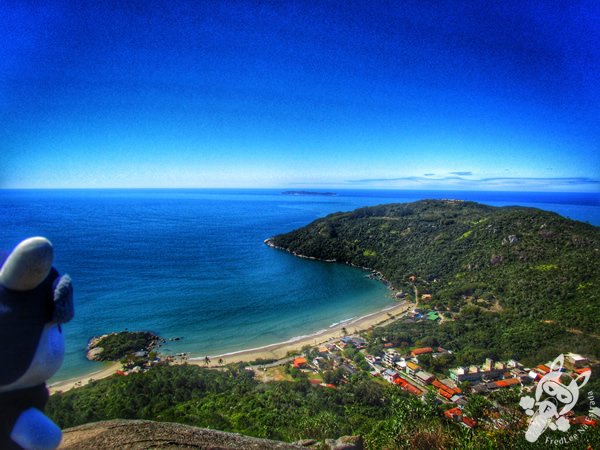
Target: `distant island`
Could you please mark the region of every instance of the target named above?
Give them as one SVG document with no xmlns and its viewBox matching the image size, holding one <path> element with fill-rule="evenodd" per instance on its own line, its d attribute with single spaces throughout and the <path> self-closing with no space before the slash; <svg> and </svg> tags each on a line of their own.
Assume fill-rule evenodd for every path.
<svg viewBox="0 0 600 450">
<path fill-rule="evenodd" d="M 338 194 L 334 192 L 328 192 L 308 191 L 285 191 L 281 193 L 282 195 L 299 196 L 335 196 Z"/>
</svg>

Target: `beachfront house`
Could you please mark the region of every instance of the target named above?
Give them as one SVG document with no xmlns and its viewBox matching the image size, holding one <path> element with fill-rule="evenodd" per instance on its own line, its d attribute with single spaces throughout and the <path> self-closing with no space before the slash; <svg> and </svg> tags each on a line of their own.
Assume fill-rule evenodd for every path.
<svg viewBox="0 0 600 450">
<path fill-rule="evenodd" d="M 487 358 L 484 364 L 480 368 L 474 365 L 469 367 L 470 368 L 461 367 L 450 369 L 450 378 L 456 382 L 460 382 L 467 381 L 471 382 L 483 380 L 487 381 L 500 378 L 506 369 L 506 365 L 501 362 L 495 362 L 491 359 Z"/>
<path fill-rule="evenodd" d="M 390 367 L 394 367 L 395 363 L 395 362 L 400 360 L 400 355 L 396 350 L 390 349 L 391 350 L 386 350 L 383 359 L 383 363 L 386 365 Z"/>
<path fill-rule="evenodd" d="M 589 366 L 589 360 L 581 355 L 572 353 L 566 353 L 564 360 L 564 364 L 565 368 L 572 370 L 583 368 Z"/>
<path fill-rule="evenodd" d="M 395 369 L 402 371 L 406 371 L 406 365 L 407 363 L 405 359 L 401 357 L 398 361 L 395 362 Z"/>
<path fill-rule="evenodd" d="M 293 364 L 294 368 L 305 368 L 308 362 L 305 357 L 298 357 L 294 359 Z"/>
<path fill-rule="evenodd" d="M 389 382 L 389 383 L 393 383 L 395 379 L 397 379 L 399 376 L 397 372 L 391 369 L 385 369 L 381 374 L 382 378 Z"/>
<path fill-rule="evenodd" d="M 460 382 L 469 381 L 471 382 L 475 381 L 479 381 L 481 379 L 482 375 L 478 369 L 474 366 L 470 368 L 460 367 L 450 369 L 449 374 L 450 372 L 450 378 L 456 382 Z"/>
<path fill-rule="evenodd" d="M 428 372 L 421 370 L 420 370 L 415 373 L 415 377 L 416 379 L 424 384 L 428 384 L 432 383 L 435 379 L 434 375 Z"/>
<path fill-rule="evenodd" d="M 349 345 L 352 346 L 357 349 L 361 349 L 366 348 L 367 343 L 366 342 L 362 337 L 356 336 L 347 336 L 340 339 L 340 343 L 337 345 L 342 349 Z"/>
<path fill-rule="evenodd" d="M 462 409 L 459 407 L 455 407 L 444 412 L 444 415 L 449 419 L 460 423 L 464 426 L 468 428 L 472 428 L 476 426 L 477 422 L 475 420 L 468 417 L 464 415 Z"/>
<path fill-rule="evenodd" d="M 409 375 L 414 376 L 416 372 L 420 370 L 421 369 L 420 366 L 412 361 L 408 361 L 406 364 L 406 373 Z"/>
</svg>

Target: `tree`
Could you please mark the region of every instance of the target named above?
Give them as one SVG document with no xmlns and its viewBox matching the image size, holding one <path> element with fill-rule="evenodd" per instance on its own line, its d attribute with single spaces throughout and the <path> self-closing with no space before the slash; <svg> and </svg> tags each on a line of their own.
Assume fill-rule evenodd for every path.
<svg viewBox="0 0 600 450">
<path fill-rule="evenodd" d="M 490 401 L 485 397 L 478 394 L 474 394 L 469 397 L 463 411 L 465 415 L 476 420 L 479 420 L 483 418 L 487 415 L 487 412 L 492 405 Z"/>
</svg>

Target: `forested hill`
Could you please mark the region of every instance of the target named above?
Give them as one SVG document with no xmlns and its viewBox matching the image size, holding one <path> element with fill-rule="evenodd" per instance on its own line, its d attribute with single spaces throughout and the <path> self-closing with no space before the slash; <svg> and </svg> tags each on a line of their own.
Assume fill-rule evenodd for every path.
<svg viewBox="0 0 600 450">
<path fill-rule="evenodd" d="M 444 317 L 458 319 L 441 327 L 450 341 L 461 334 L 471 336 L 472 350 L 487 349 L 500 356 L 522 357 L 546 350 L 550 358 L 556 350 L 572 351 L 577 350 L 600 356 L 600 342 L 597 335 L 600 325 L 600 228 L 564 218 L 554 213 L 532 208 L 518 207 L 494 207 L 471 202 L 451 200 L 425 200 L 414 203 L 382 205 L 362 208 L 349 212 L 332 214 L 295 231 L 273 237 L 266 242 L 299 255 L 353 264 L 377 270 L 397 289 L 413 294 L 415 284 L 420 295 L 428 292 L 432 298 L 425 301 L 429 306 L 446 312 Z"/>
</svg>

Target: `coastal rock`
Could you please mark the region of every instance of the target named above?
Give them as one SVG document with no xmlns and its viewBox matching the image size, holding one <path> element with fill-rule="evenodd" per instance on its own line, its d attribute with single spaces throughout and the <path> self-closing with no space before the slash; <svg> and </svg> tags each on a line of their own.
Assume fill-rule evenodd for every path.
<svg viewBox="0 0 600 450">
<path fill-rule="evenodd" d="M 361 436 L 343 436 L 336 440 L 332 439 L 325 439 L 325 445 L 331 450 L 363 450 L 364 446 L 363 444 L 363 440 Z"/>
<path fill-rule="evenodd" d="M 86 356 L 88 360 L 93 361 L 98 361 L 100 357 L 100 355 L 104 350 L 104 348 L 100 347 L 93 347 L 88 350 Z"/>
<path fill-rule="evenodd" d="M 91 338 L 89 342 L 88 343 L 88 349 L 91 349 L 98 346 L 99 342 L 100 342 L 105 338 L 109 336 L 108 334 L 105 334 L 103 335 Z"/>
<path fill-rule="evenodd" d="M 337 450 L 363 450 L 364 446 L 363 440 L 362 436 L 341 436 L 337 441 L 337 447 L 334 448 Z"/>
<path fill-rule="evenodd" d="M 112 420 L 87 424 L 72 428 L 63 431 L 63 439 L 60 449 L 65 450 L 92 450 L 125 449 L 138 450 L 151 448 L 156 449 L 220 449 L 227 450 L 231 449 L 282 450 L 306 449 L 302 446 L 276 441 L 245 436 L 239 434 L 199 428 L 179 424 L 138 420 Z"/>
<path fill-rule="evenodd" d="M 87 359 L 94 361 L 117 361 L 129 355 L 135 358 L 144 358 L 166 341 L 162 338 L 150 332 L 136 332 L 124 331 L 122 332 L 106 334 L 100 336 L 91 338 L 87 347 Z"/>
</svg>

